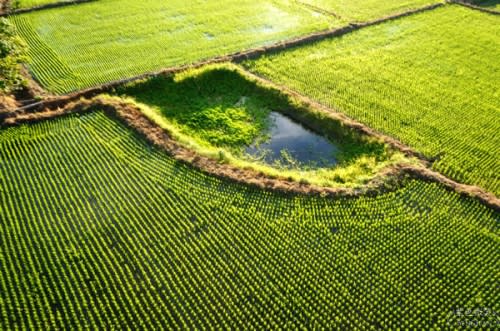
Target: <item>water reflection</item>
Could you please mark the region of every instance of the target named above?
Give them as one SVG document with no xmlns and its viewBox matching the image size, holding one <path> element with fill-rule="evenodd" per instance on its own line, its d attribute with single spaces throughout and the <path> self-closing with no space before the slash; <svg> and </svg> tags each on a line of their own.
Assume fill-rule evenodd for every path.
<svg viewBox="0 0 500 331">
<path fill-rule="evenodd" d="M 270 116 L 270 120 L 272 124 L 269 134 L 269 139 L 260 144 L 254 144 L 246 148 L 245 152 L 251 156 L 259 159 L 268 164 L 278 165 L 287 167 L 298 166 L 314 168 L 323 167 L 331 167 L 337 163 L 336 156 L 340 149 L 327 139 L 307 129 L 300 124 L 277 112 L 271 112 Z"/>
</svg>

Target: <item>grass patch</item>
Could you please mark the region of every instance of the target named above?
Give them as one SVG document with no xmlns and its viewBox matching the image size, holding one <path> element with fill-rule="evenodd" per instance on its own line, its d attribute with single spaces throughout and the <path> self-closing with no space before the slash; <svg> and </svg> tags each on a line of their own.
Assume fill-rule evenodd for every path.
<svg viewBox="0 0 500 331">
<path fill-rule="evenodd" d="M 358 134 L 320 112 L 308 108 L 279 91 L 254 80 L 234 65 L 223 64 L 209 66 L 166 77 L 162 76 L 130 84 L 117 90 L 116 94 L 138 105 L 145 114 L 166 130 L 187 147 L 195 150 L 201 154 L 244 168 L 251 168 L 275 176 L 289 177 L 298 181 L 306 180 L 310 183 L 326 186 L 359 186 L 371 179 L 383 168 L 391 164 L 404 161 L 409 162 L 399 153 L 392 151 L 379 141 Z M 274 167 L 247 157 L 243 152 L 246 147 L 256 141 L 264 142 L 268 138 L 269 114 L 272 110 L 281 112 L 332 140 L 340 149 L 338 156 L 339 162 L 337 166 L 328 168 L 312 169 L 298 165 L 294 167 Z"/>
<path fill-rule="evenodd" d="M 234 152 L 240 151 L 244 145 L 249 145 L 267 129 L 268 125 L 267 117 L 272 109 L 286 108 L 287 103 L 251 82 L 242 78 L 237 72 L 220 67 L 213 70 L 195 70 L 173 76 L 161 76 L 138 83 L 134 83 L 123 89 L 118 89 L 118 93 L 132 97 L 137 101 L 155 108 L 167 119 L 188 135 L 193 136 L 213 146 L 227 148 Z"/>
</svg>

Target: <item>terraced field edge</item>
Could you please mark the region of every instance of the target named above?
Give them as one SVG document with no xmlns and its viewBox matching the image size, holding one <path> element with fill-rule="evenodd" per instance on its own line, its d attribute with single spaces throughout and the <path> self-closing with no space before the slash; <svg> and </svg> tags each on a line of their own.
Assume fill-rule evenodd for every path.
<svg viewBox="0 0 500 331">
<path fill-rule="evenodd" d="M 401 186 L 408 177 L 441 184 L 442 186 L 463 196 L 474 198 L 483 204 L 497 212 L 500 212 L 500 199 L 478 187 L 457 183 L 429 169 L 410 165 L 395 165 L 384 170 L 375 178 L 361 189 L 321 187 L 303 183 L 290 181 L 284 178 L 270 178 L 264 174 L 247 169 L 243 169 L 221 163 L 216 160 L 202 156 L 180 145 L 163 130 L 145 116 L 136 106 L 116 98 L 104 97 L 98 97 L 91 99 L 83 99 L 79 101 L 69 103 L 63 108 L 59 108 L 55 110 L 47 109 L 41 112 L 22 114 L 14 114 L 3 121 L 5 126 L 13 126 L 26 123 L 37 122 L 75 113 L 90 112 L 96 110 L 102 110 L 110 116 L 119 120 L 142 136 L 149 142 L 163 150 L 179 161 L 189 164 L 207 174 L 212 175 L 238 183 L 249 185 L 262 189 L 289 194 L 297 194 L 316 195 L 334 197 L 345 197 L 372 196 L 390 191 Z"/>
</svg>

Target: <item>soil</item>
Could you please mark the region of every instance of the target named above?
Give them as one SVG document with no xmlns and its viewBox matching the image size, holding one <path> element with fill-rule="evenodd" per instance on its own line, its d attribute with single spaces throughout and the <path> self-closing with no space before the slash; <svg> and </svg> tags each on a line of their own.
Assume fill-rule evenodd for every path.
<svg viewBox="0 0 500 331">
<path fill-rule="evenodd" d="M 6 114 L 10 111 L 19 107 L 19 104 L 15 97 L 11 95 L 1 95 L 0 93 L 0 113 L 2 113 Z"/>
</svg>

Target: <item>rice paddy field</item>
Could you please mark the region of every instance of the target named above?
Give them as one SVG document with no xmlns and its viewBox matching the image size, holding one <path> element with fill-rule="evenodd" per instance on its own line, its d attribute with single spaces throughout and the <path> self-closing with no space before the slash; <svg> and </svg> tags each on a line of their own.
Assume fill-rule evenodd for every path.
<svg viewBox="0 0 500 331">
<path fill-rule="evenodd" d="M 29 47 L 28 72 L 47 94 L 40 95 L 48 109 L 38 104 L 0 114 L 0 330 L 109 330 L 120 329 L 143 330 L 245 329 L 254 330 L 496 330 L 500 325 L 499 259 L 500 245 L 500 135 L 500 65 L 500 17 L 452 3 L 369 26 L 351 25 L 340 34 L 274 51 L 236 63 L 213 64 L 119 84 L 89 101 L 79 92 L 86 88 L 345 26 L 351 22 L 370 21 L 437 3 L 432 1 L 257 0 L 225 1 L 100 0 L 8 16 Z M 316 175 L 356 166 L 357 172 L 336 176 L 336 184 L 294 177 L 277 165 L 272 171 L 228 161 L 228 154 L 244 150 L 257 140 L 270 139 L 272 113 L 279 113 L 340 149 L 348 157 L 329 168 L 318 168 Z M 376 168 L 379 181 L 372 188 L 360 176 Z M 20 7 L 29 7 L 45 1 L 19 1 Z M 499 1 L 481 3 L 491 10 Z M 60 96 L 73 90 L 75 97 Z M 415 170 L 403 173 L 402 166 Z"/>
<path fill-rule="evenodd" d="M 39 6 L 61 2 L 72 2 L 72 0 L 20 0 L 16 1 L 12 2 L 14 3 L 14 8 L 20 9 L 31 8 L 37 6 Z"/>
<path fill-rule="evenodd" d="M 500 17 L 458 6 L 446 6 L 428 12 L 363 29 L 341 37 L 261 58 L 244 64 L 248 69 L 310 97 L 374 128 L 395 137 L 435 160 L 433 168 L 459 181 L 484 187 L 498 195 L 500 191 L 500 160 L 498 156 L 500 141 L 500 96 L 498 83 L 500 79 L 500 63 L 496 60 L 500 46 Z"/>
<path fill-rule="evenodd" d="M 194 0 L 187 3 L 183 0 L 166 1 L 148 0 L 141 1 L 127 0 L 101 0 L 93 2 L 40 11 L 14 16 L 12 20 L 29 45 L 31 59 L 30 68 L 34 76 L 44 87 L 53 92 L 64 93 L 134 76 L 168 67 L 187 64 L 216 56 L 224 55 L 340 25 L 334 18 L 310 10 L 290 1 L 267 1 L 241 0 L 210 1 Z"/>
<path fill-rule="evenodd" d="M 472 200 L 463 198 L 434 184 L 411 180 L 401 189 L 375 197 L 336 200 L 298 196 L 286 196 L 229 183 L 203 174 L 179 163 L 147 144 L 118 122 L 97 111 L 92 113 L 2 130 L 0 134 L 2 231 L 0 328 L 4 329 L 91 328 L 244 328 L 353 328 L 431 327 L 447 324 L 455 306 L 500 308 L 497 287 L 498 214 Z"/>
</svg>

